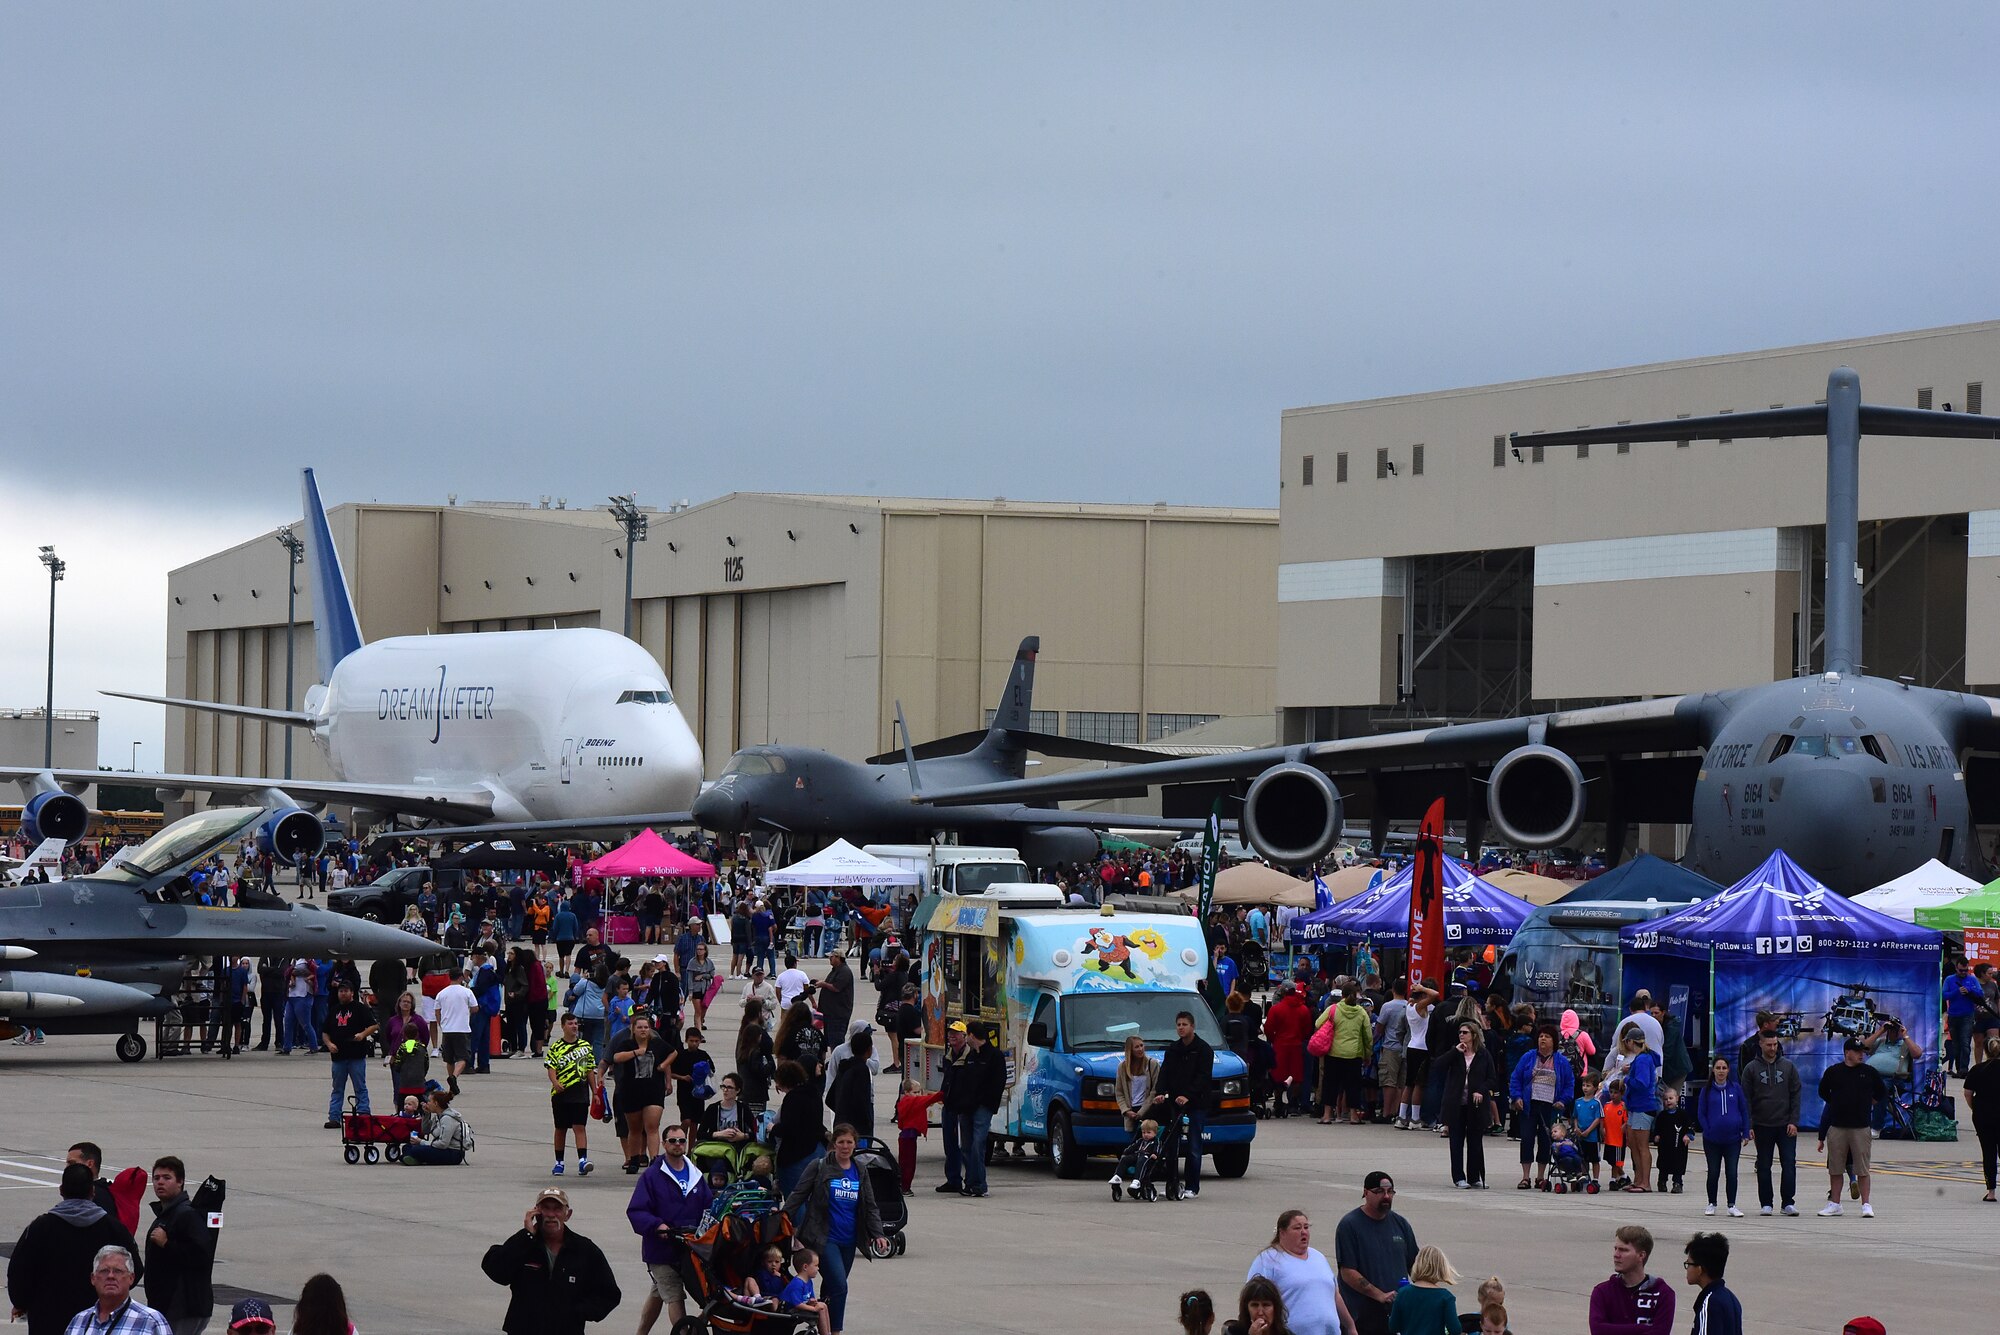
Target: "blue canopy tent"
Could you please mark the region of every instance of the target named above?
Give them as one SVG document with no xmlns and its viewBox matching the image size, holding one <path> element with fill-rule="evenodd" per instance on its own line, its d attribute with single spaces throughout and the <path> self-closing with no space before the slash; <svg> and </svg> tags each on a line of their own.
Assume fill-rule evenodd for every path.
<svg viewBox="0 0 2000 1335">
<path fill-rule="evenodd" d="M 1586 881 L 1556 901 L 1557 905 L 1613 902 L 1686 904 L 1715 895 L 1723 887 L 1680 865 L 1641 851 L 1630 860 L 1603 874 Z"/>
<path fill-rule="evenodd" d="M 1294 920 L 1290 935 L 1295 944 L 1326 942 L 1353 943 L 1365 942 L 1382 947 L 1406 947 L 1414 862 L 1366 894 Z M 1446 855 L 1443 859 L 1445 941 L 1448 947 L 1507 943 L 1535 906 L 1475 876 L 1470 868 Z"/>
<path fill-rule="evenodd" d="M 1913 1075 L 1920 1086 L 1936 1060 L 1942 935 L 1857 905 L 1818 882 L 1780 851 L 1723 893 L 1673 914 L 1624 927 L 1619 936 L 1627 991 L 1644 988 L 1672 1004 L 1678 990 L 1693 1014 L 1707 1013 L 1709 1045 L 1734 1064 L 1739 1044 L 1754 1031 L 1757 1011 L 1776 1012 L 1784 1053 L 1797 1066 L 1804 1085 L 1800 1125 L 1818 1126 L 1822 1108 L 1815 1089 L 1823 1069 L 1840 1061 L 1845 1039 L 1871 1035 L 1885 1018 L 1898 1017 L 1924 1054 Z"/>
</svg>

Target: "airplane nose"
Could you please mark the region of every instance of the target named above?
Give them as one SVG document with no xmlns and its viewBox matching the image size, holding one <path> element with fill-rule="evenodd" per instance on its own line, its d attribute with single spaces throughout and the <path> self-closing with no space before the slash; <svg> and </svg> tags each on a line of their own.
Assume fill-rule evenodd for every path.
<svg viewBox="0 0 2000 1335">
<path fill-rule="evenodd" d="M 1875 825 L 1869 816 L 1856 813 L 1880 813 L 1887 809 L 1874 807 L 1868 780 L 1855 764 L 1822 759 L 1787 768 L 1781 800 L 1769 803 L 1767 813 L 1775 843 L 1812 875 L 1824 881 L 1864 867 Z"/>
<path fill-rule="evenodd" d="M 722 788 L 712 788 L 698 796 L 692 805 L 691 811 L 700 826 L 711 831 L 737 832 L 747 816 L 747 802 L 735 795 L 733 791 Z"/>
</svg>

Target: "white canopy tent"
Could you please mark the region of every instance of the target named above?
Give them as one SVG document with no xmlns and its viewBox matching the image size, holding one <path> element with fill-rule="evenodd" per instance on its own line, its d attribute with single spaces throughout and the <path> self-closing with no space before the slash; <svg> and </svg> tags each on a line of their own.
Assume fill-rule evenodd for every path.
<svg viewBox="0 0 2000 1335">
<path fill-rule="evenodd" d="M 764 878 L 767 884 L 818 887 L 875 887 L 919 884 L 919 874 L 876 858 L 844 840 L 838 840 L 827 848 L 787 867 L 770 871 Z"/>
<path fill-rule="evenodd" d="M 1933 859 L 1918 868 L 1894 880 L 1855 896 L 1854 903 L 1909 923 L 1914 923 L 1917 909 L 1947 906 L 1983 885 Z"/>
</svg>

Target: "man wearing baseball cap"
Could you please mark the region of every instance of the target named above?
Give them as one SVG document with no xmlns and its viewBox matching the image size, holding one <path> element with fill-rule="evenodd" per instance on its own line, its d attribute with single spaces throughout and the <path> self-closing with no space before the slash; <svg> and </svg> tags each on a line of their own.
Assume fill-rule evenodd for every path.
<svg viewBox="0 0 2000 1335">
<path fill-rule="evenodd" d="M 508 1335 L 583 1335 L 585 1323 L 601 1321 L 620 1304 L 622 1296 L 608 1261 L 597 1244 L 567 1228 L 572 1212 L 566 1192 L 554 1186 L 542 1189 L 525 1215 L 521 1230 L 486 1250 L 481 1268 L 493 1282 L 510 1288 L 512 1295 L 502 1327 Z"/>
<path fill-rule="evenodd" d="M 1819 1149 L 1825 1154 L 1830 1180 L 1828 1203 L 1817 1213 L 1824 1218 L 1843 1214 L 1839 1191 L 1851 1162 L 1864 1218 L 1874 1217 L 1870 1193 L 1871 1123 L 1874 1104 L 1890 1096 L 1880 1072 L 1865 1064 L 1865 1045 L 1855 1036 L 1845 1040 L 1842 1064 L 1827 1067 L 1819 1080 L 1818 1091 L 1824 1106 L 1818 1137 Z"/>
<path fill-rule="evenodd" d="M 232 1307 L 228 1330 L 232 1332 L 241 1332 L 245 1335 L 275 1335 L 275 1318 L 271 1307 L 265 1300 L 253 1297 L 241 1300 Z"/>
</svg>

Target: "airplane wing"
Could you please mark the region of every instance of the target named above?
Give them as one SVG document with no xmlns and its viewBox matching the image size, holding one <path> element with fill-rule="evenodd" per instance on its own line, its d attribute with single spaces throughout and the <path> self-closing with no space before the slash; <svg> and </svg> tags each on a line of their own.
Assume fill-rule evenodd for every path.
<svg viewBox="0 0 2000 1335">
<path fill-rule="evenodd" d="M 131 692 L 100 690 L 99 694 L 144 702 L 181 707 L 193 710 L 249 718 L 295 726 L 310 727 L 318 720 L 309 712 L 274 709 Z"/>
<path fill-rule="evenodd" d="M 1206 818 L 1173 818 L 1118 812 L 1105 812 L 1025 807 L 1017 810 L 1010 819 L 1012 823 L 1073 828 L 1156 830 L 1198 834 L 1206 828 Z M 1232 818 L 1221 821 L 1223 831 L 1234 833 L 1239 823 Z"/>
<path fill-rule="evenodd" d="M 1064 758 L 1101 760 L 1132 763 L 1145 763 L 1159 758 L 1159 753 L 1125 745 L 1095 742 L 1035 731 L 1004 729 L 1002 735 L 1021 749 L 1038 754 Z M 934 739 L 911 747 L 915 759 L 922 760 L 970 752 L 991 735 L 990 730 L 981 729 Z M 905 763 L 906 756 L 900 749 L 868 757 L 866 764 L 898 766 Z"/>
<path fill-rule="evenodd" d="M 119 771 L 48 769 L 29 767 L 0 767 L 0 782 L 32 780 L 42 775 L 67 788 L 110 782 L 160 790 L 206 793 L 221 797 L 257 796 L 275 790 L 301 803 L 353 805 L 406 815 L 456 820 L 477 820 L 493 811 L 493 794 L 485 789 L 418 784 L 372 784 L 265 777 L 146 773 Z"/>
<path fill-rule="evenodd" d="M 412 838 L 449 840 L 502 838 L 528 836 L 549 840 L 650 828 L 695 826 L 696 822 L 691 813 L 685 811 L 640 814 L 596 820 L 554 819 L 539 821 L 434 827 L 407 828 L 378 835 L 376 843 Z"/>
<path fill-rule="evenodd" d="M 1483 721 L 1332 741 L 1263 748 L 1082 773 L 1078 772 L 920 793 L 915 801 L 943 805 L 1070 800 L 1139 795 L 1154 786 L 1247 780 L 1276 764 L 1296 761 L 1335 775 L 1410 768 L 1463 767 L 1492 762 L 1516 747 L 1538 740 L 1581 758 L 1698 747 L 1704 740 L 1712 696 L 1681 696 L 1499 720 Z"/>
</svg>

